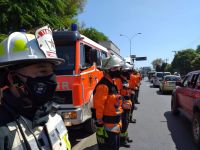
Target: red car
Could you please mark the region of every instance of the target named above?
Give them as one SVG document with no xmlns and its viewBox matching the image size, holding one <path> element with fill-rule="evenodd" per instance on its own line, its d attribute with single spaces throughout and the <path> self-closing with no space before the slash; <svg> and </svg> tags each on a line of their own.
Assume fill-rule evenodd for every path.
<svg viewBox="0 0 200 150">
<path fill-rule="evenodd" d="M 171 110 L 174 115 L 178 115 L 181 112 L 188 118 L 192 120 L 192 126 L 194 142 L 200 147 L 200 70 L 198 71 L 194 71 L 187 74 L 182 81 L 183 82 L 176 82 L 177 87 L 176 88 L 173 92 L 172 94 L 171 105 Z"/>
</svg>

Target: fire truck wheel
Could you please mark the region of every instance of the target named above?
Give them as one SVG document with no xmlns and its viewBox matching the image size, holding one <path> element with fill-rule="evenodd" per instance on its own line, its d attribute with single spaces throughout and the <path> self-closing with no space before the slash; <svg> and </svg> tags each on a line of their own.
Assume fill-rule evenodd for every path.
<svg viewBox="0 0 200 150">
<path fill-rule="evenodd" d="M 93 119 L 88 119 L 85 123 L 84 128 L 87 133 L 91 134 L 95 133 L 97 128 L 95 124 L 95 120 Z"/>
</svg>

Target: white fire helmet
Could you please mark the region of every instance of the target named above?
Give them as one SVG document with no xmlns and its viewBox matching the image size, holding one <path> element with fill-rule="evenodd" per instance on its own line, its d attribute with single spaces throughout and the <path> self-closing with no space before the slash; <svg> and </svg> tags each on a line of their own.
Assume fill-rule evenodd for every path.
<svg viewBox="0 0 200 150">
<path fill-rule="evenodd" d="M 0 43 L 0 68 L 16 65 L 27 64 L 35 63 L 40 62 L 50 62 L 56 65 L 60 64 L 60 63 L 64 62 L 64 60 L 57 57 L 56 52 L 55 45 L 53 40 L 52 33 L 51 29 L 47 26 L 44 26 L 36 31 L 35 35 L 31 34 L 27 34 L 23 32 L 15 32 L 11 34 L 4 40 Z"/>
<path fill-rule="evenodd" d="M 133 65 L 130 65 L 130 64 L 126 62 L 123 66 L 122 69 L 122 70 L 126 71 L 127 70 L 132 70 L 133 69 Z"/>
<path fill-rule="evenodd" d="M 102 60 L 102 69 L 108 70 L 109 69 L 117 67 L 122 67 L 124 65 L 124 61 L 118 57 L 114 55 L 111 56 Z"/>
</svg>

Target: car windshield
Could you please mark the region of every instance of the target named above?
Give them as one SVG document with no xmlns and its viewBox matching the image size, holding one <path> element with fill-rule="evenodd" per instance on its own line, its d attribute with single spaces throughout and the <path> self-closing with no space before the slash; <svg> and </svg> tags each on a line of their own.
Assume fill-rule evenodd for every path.
<svg viewBox="0 0 200 150">
<path fill-rule="evenodd" d="M 166 78 L 165 76 L 165 81 L 180 81 L 182 79 L 179 77 L 171 76 L 167 76 Z"/>
<path fill-rule="evenodd" d="M 164 77 L 163 76 L 163 73 L 157 73 L 157 77 L 160 78 Z"/>
<path fill-rule="evenodd" d="M 57 57 L 62 58 L 66 61 L 64 63 L 57 66 L 56 70 L 55 70 L 57 75 L 63 75 L 72 74 L 74 69 L 75 69 L 75 42 L 70 42 L 72 43 L 56 44 Z"/>
<path fill-rule="evenodd" d="M 169 75 L 171 75 L 171 73 L 167 72 L 166 73 L 165 71 L 164 76 Z"/>
</svg>

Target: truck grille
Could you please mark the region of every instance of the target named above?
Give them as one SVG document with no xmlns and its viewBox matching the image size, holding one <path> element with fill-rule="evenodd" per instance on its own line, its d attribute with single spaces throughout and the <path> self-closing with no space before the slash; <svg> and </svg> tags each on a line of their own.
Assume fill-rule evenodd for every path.
<svg viewBox="0 0 200 150">
<path fill-rule="evenodd" d="M 72 95 L 72 91 L 56 91 L 55 96 L 56 97 L 55 100 L 56 98 L 55 102 L 59 104 L 73 104 Z"/>
</svg>

